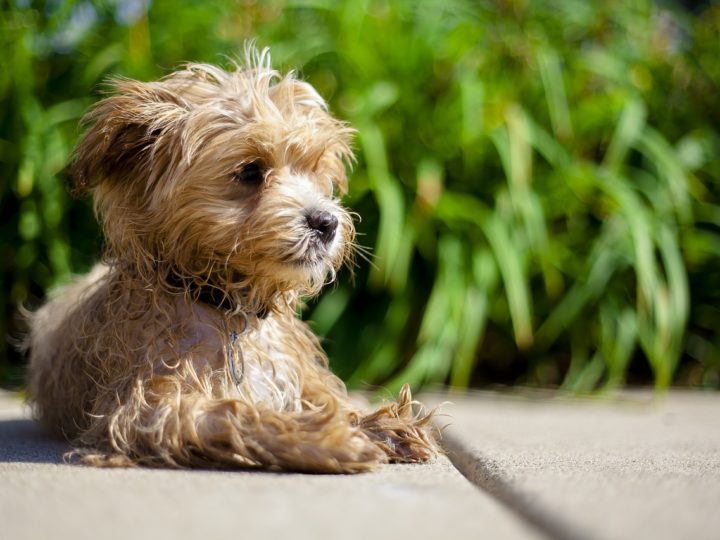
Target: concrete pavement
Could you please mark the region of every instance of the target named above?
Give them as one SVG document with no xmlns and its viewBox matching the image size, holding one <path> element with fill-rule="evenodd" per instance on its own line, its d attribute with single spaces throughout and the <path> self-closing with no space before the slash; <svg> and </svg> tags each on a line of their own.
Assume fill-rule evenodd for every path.
<svg viewBox="0 0 720 540">
<path fill-rule="evenodd" d="M 49 538 L 80 540 L 87 538 L 277 538 L 317 539 L 332 538 L 508 538 L 671 539 L 720 538 L 720 395 L 676 392 L 659 401 L 649 393 L 625 393 L 620 400 L 572 400 L 512 396 L 486 393 L 458 396 L 424 396 L 424 401 L 452 400 L 439 423 L 451 422 L 443 437 L 449 456 L 430 465 L 391 465 L 369 474 L 348 476 L 144 469 L 96 469 L 65 465 L 60 460 L 66 445 L 49 437 L 29 418 L 16 397 L 0 394 L 0 537 L 11 539 Z"/>
<path fill-rule="evenodd" d="M 503 502 L 521 517 L 554 538 L 639 539 L 720 539 L 720 394 L 676 392 L 657 399 L 649 392 L 627 392 L 618 400 L 539 399 L 482 394 L 450 398 L 455 403 L 445 408 L 452 417 L 452 424 L 445 432 L 444 443 L 454 464 L 474 483 Z"/>
</svg>

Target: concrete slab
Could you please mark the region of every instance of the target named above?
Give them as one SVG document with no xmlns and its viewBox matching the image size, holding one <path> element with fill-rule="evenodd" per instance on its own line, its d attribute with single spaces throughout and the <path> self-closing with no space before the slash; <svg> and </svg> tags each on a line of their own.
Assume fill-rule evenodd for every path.
<svg viewBox="0 0 720 540">
<path fill-rule="evenodd" d="M 538 539 L 539 535 L 499 502 L 469 483 L 444 458 L 431 465 L 394 465 L 369 474 L 346 476 L 145 469 L 95 469 L 61 464 L 65 444 L 50 438 L 24 412 L 18 400 L 0 392 L 0 527 L 2 538 L 23 539 L 53 538 L 57 540 L 112 539 L 268 538 L 321 539 L 411 538 L 416 539 L 460 538 Z"/>
<path fill-rule="evenodd" d="M 448 397 L 455 403 L 444 408 L 451 417 L 444 439 L 453 463 L 472 481 L 516 510 L 523 517 L 556 538 L 639 539 L 720 539 L 720 394 L 673 392 L 661 400 L 642 392 L 624 394 L 619 401 L 593 400 L 555 400 L 509 397 L 487 394 Z"/>
</svg>

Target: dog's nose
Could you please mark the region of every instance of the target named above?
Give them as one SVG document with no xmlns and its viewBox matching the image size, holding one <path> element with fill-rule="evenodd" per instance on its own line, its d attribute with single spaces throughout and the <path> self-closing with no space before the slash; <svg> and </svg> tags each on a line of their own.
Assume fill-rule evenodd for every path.
<svg viewBox="0 0 720 540">
<path fill-rule="evenodd" d="M 314 211 L 307 216 L 308 227 L 317 232 L 323 242 L 327 244 L 333 239 L 338 225 L 338 218 L 332 213 L 325 211 Z"/>
</svg>

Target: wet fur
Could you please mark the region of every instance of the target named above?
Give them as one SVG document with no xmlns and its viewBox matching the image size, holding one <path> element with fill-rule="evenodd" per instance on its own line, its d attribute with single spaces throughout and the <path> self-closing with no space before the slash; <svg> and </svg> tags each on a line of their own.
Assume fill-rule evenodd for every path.
<svg viewBox="0 0 720 540">
<path fill-rule="evenodd" d="M 317 294 L 352 255 L 354 232 L 352 217 L 337 200 L 345 191 L 352 129 L 330 116 L 323 100 L 309 84 L 271 70 L 268 53 L 249 50 L 246 63 L 229 72 L 207 65 L 191 65 L 154 83 L 114 79 L 111 92 L 85 116 L 86 131 L 77 148 L 72 168 L 74 193 L 91 193 L 106 241 L 103 263 L 54 294 L 49 302 L 30 316 L 31 332 L 25 343 L 30 355 L 28 390 L 37 419 L 75 443 L 74 459 L 86 464 L 104 466 L 245 467 L 326 472 L 359 472 L 388 461 L 425 461 L 438 451 L 428 414 L 414 414 L 409 388 L 403 387 L 398 400 L 370 414 L 352 406 L 342 382 L 331 373 L 317 338 L 295 314 L 301 296 Z M 336 237 L 325 247 L 307 230 L 306 212 L 318 208 L 339 218 Z M 267 173 L 258 189 L 238 184 L 233 175 L 249 162 L 262 163 Z M 209 291 L 232 307 L 223 309 L 200 300 L 200 290 Z M 229 357 L 240 369 L 238 385 L 229 373 Z"/>
</svg>

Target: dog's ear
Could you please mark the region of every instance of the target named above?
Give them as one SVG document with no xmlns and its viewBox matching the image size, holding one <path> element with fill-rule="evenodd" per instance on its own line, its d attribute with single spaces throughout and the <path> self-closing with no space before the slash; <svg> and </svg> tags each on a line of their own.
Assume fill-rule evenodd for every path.
<svg viewBox="0 0 720 540">
<path fill-rule="evenodd" d="M 322 154 L 317 159 L 324 161 L 324 167 L 328 172 L 341 195 L 346 195 L 348 186 L 345 166 L 351 166 L 355 159 L 352 150 L 352 141 L 355 131 L 347 124 L 332 117 L 328 111 L 328 105 L 313 86 L 306 82 L 290 78 L 288 84 L 277 85 L 273 90 L 280 88 L 286 93 L 286 97 L 293 107 L 318 112 L 314 117 L 324 128 L 320 130 L 325 138 L 322 145 L 317 145 Z M 318 136 L 318 142 L 322 138 Z"/>
<path fill-rule="evenodd" d="M 110 81 L 111 89 L 115 95 L 102 99 L 82 118 L 81 125 L 88 127 L 77 146 L 70 169 L 71 180 L 70 191 L 75 195 L 81 195 L 91 188 L 105 181 L 131 181 L 149 175 L 153 150 L 159 139 L 178 135 L 178 128 L 188 112 L 188 105 L 176 94 L 165 88 L 162 82 L 145 83 L 127 79 L 116 78 Z"/>
<path fill-rule="evenodd" d="M 329 110 L 327 104 L 314 87 L 307 82 L 296 80 L 292 86 L 294 94 L 294 102 L 302 106 L 311 107 L 317 107 L 325 111 Z"/>
</svg>

